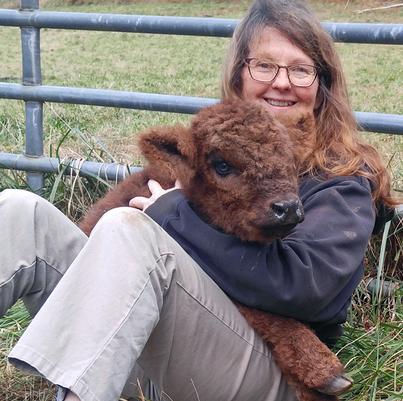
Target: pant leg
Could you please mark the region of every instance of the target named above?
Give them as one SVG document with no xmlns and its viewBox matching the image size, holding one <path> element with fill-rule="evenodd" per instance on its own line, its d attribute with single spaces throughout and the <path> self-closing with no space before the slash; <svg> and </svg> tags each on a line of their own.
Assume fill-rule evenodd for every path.
<svg viewBox="0 0 403 401">
<path fill-rule="evenodd" d="M 86 236 L 71 221 L 52 205 L 41 197 L 26 191 L 18 190 L 6 190 L 0 193 L 0 242 L 1 246 L 0 257 L 0 317 L 21 297 L 29 310 L 33 316 L 38 311 L 87 240 Z"/>
<path fill-rule="evenodd" d="M 283 379 L 267 347 L 248 325 L 229 299 L 186 253 L 155 223 L 143 213 L 131 208 L 119 208 L 106 213 L 94 230 L 89 240 L 70 267 L 64 277 L 10 354 L 10 361 L 19 367 L 40 373 L 53 382 L 69 388 L 84 401 L 116 401 L 123 390 L 130 391 L 131 372 L 137 360 L 151 380 L 175 401 L 206 400 L 243 401 L 248 398 L 257 401 L 295 401 L 295 396 Z"/>
<path fill-rule="evenodd" d="M 0 193 L 0 222 L 1 226 L 0 235 L 1 250 L 0 255 L 0 318 L 21 297 L 32 316 L 36 314 L 86 242 L 88 238 L 67 217 L 51 204 L 39 196 L 27 191 L 7 189 Z M 137 369 L 140 382 L 146 396 L 154 401 L 158 401 L 156 397 L 152 397 L 153 386 L 144 375 L 141 369 Z"/>
</svg>

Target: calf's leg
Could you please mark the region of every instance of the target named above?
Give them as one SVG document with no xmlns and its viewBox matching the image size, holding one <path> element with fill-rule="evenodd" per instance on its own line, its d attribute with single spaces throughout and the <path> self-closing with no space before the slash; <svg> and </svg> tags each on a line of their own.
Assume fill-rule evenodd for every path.
<svg viewBox="0 0 403 401">
<path fill-rule="evenodd" d="M 290 382 L 299 383 L 308 388 L 332 395 L 340 394 L 351 387 L 352 382 L 343 377 L 343 366 L 334 353 L 324 344 L 318 338 L 307 326 L 293 319 L 267 313 L 240 305 L 237 306 L 253 328 L 271 345 L 273 354 L 280 368 Z"/>
</svg>

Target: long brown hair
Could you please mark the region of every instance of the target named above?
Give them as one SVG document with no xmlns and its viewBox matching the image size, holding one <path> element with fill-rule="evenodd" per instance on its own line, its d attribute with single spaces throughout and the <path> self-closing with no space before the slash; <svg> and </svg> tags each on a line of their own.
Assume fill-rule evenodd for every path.
<svg viewBox="0 0 403 401">
<path fill-rule="evenodd" d="M 305 173 L 323 173 L 330 177 L 335 176 L 361 175 L 367 177 L 372 183 L 374 201 L 392 206 L 399 203 L 391 195 L 390 177 L 377 150 L 361 139 L 357 131 L 357 124 L 349 102 L 346 82 L 339 57 L 337 53 L 332 39 L 323 28 L 316 17 L 303 1 L 295 0 L 255 0 L 234 33 L 224 66 L 222 84 L 222 98 L 242 98 L 242 81 L 241 76 L 245 58 L 249 57 L 250 45 L 259 35 L 264 28 L 269 27 L 277 29 L 312 59 L 319 70 L 319 83 L 318 98 L 321 105 L 315 110 L 316 132 L 316 144 L 305 160 Z"/>
</svg>

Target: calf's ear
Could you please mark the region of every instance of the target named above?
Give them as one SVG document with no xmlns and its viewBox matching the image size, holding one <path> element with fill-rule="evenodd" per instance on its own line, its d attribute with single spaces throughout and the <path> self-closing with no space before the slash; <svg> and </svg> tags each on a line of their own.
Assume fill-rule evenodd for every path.
<svg viewBox="0 0 403 401">
<path fill-rule="evenodd" d="M 195 167 L 194 165 L 196 158 L 196 149 L 193 138 L 189 129 L 183 126 L 177 126 L 168 127 L 154 127 L 139 135 L 139 146 L 143 155 L 151 165 L 155 166 L 162 169 L 167 169 L 184 184 L 193 176 Z"/>
</svg>

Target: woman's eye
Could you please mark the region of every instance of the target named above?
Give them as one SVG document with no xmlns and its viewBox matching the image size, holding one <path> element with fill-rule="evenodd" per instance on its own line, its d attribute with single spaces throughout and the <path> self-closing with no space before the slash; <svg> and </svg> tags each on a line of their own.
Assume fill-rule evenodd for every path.
<svg viewBox="0 0 403 401">
<path fill-rule="evenodd" d="M 308 75 L 313 75 L 315 72 L 314 67 L 306 65 L 295 65 L 290 67 L 289 68 L 289 69 L 292 73 Z"/>
<path fill-rule="evenodd" d="M 221 176 L 226 176 L 230 174 L 233 170 L 232 166 L 228 163 L 224 161 L 219 161 L 215 163 L 214 162 L 213 166 L 216 172 Z"/>
<path fill-rule="evenodd" d="M 275 67 L 273 64 L 262 62 L 261 62 L 257 64 L 257 68 L 261 69 L 262 70 L 268 70 L 270 71 L 276 68 Z"/>
</svg>

